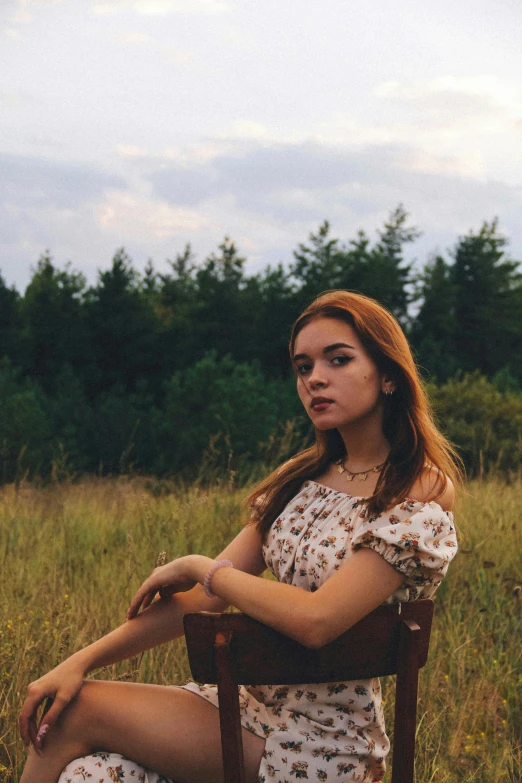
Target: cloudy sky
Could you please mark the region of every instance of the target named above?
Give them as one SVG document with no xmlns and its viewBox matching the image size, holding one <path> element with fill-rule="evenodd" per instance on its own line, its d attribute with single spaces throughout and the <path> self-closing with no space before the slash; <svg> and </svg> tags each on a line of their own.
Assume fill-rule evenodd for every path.
<svg viewBox="0 0 522 783">
<path fill-rule="evenodd" d="M 60 267 L 69 260 L 93 282 L 99 268 L 107 268 L 116 249 L 124 245 L 140 269 L 151 257 L 160 271 L 189 241 L 201 261 L 228 234 L 249 259 L 249 271 L 292 258 L 292 250 L 327 217 L 336 236 L 348 241 L 361 226 L 373 236 L 390 211 L 402 201 L 423 233 L 410 252 L 422 264 L 433 252 L 445 252 L 463 234 L 497 215 L 513 256 L 522 259 L 522 61 L 520 0 L 443 0 L 425 4 L 414 0 L 207 0 L 0 0 L 0 273 L 22 291 L 40 254 L 48 248 Z"/>
</svg>

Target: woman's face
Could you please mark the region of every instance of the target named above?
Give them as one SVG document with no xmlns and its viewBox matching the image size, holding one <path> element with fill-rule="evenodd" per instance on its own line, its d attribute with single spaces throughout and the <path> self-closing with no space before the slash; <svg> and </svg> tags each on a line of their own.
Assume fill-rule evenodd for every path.
<svg viewBox="0 0 522 783">
<path fill-rule="evenodd" d="M 314 425 L 321 430 L 336 428 L 341 430 L 368 423 L 377 417 L 382 422 L 383 391 L 394 388 L 392 383 L 384 379 L 352 327 L 343 321 L 331 318 L 317 317 L 301 329 L 296 338 L 293 357 L 298 379 L 297 388 L 299 396 Z"/>
</svg>

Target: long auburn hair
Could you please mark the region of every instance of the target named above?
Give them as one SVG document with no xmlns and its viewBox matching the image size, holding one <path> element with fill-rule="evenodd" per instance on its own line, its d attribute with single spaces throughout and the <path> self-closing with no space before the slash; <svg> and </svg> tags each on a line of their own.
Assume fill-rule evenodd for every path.
<svg viewBox="0 0 522 783">
<path fill-rule="evenodd" d="M 353 328 L 380 372 L 395 383 L 394 393 L 384 397 L 383 431 L 391 447 L 372 496 L 366 501 L 369 513 L 374 516 L 403 501 L 416 480 L 427 466 L 435 470 L 437 498 L 444 494 L 449 479 L 458 484 L 462 477 L 461 460 L 454 448 L 435 425 L 429 400 L 406 337 L 396 319 L 380 304 L 367 296 L 346 290 L 334 290 L 322 294 L 307 307 L 294 324 L 289 345 L 292 362 L 296 338 L 302 328 L 316 318 L 330 318 L 343 321 Z M 344 458 L 346 454 L 344 443 L 338 429 L 322 431 L 315 428 L 316 443 L 290 459 L 254 487 L 246 501 L 252 507 L 253 519 L 264 540 L 273 522 L 306 479 L 313 479 L 324 473 L 332 462 Z"/>
</svg>

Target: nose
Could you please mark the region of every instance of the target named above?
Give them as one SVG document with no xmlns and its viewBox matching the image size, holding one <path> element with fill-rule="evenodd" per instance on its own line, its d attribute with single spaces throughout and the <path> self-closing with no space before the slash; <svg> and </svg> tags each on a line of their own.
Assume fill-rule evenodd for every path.
<svg viewBox="0 0 522 783">
<path fill-rule="evenodd" d="M 321 368 L 319 363 L 315 363 L 312 370 L 308 380 L 311 389 L 323 388 L 327 385 L 328 381 L 325 373 Z"/>
</svg>

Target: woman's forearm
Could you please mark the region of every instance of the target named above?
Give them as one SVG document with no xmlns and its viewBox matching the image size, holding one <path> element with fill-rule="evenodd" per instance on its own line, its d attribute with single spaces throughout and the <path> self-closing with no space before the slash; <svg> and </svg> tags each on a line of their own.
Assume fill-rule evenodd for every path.
<svg viewBox="0 0 522 783">
<path fill-rule="evenodd" d="M 362 549 L 357 552 L 316 591 L 312 592 L 293 585 L 256 578 L 233 568 L 224 568 L 217 570 L 212 579 L 211 590 L 225 602 L 309 647 L 320 647 L 334 639 L 387 599 L 403 583 L 403 576 L 378 554 L 370 549 Z M 203 580 L 207 566 L 205 560 L 194 557 L 193 576 L 199 581 Z"/>
<path fill-rule="evenodd" d="M 148 634 L 149 647 L 182 633 L 181 619 L 184 613 L 209 608 L 217 610 L 230 605 L 307 646 L 320 646 L 335 638 L 389 597 L 403 581 L 403 577 L 378 554 L 366 548 L 355 553 L 314 593 L 290 584 L 260 579 L 256 574 L 257 568 L 248 572 L 230 566 L 209 572 L 215 562 L 206 556 L 191 555 L 180 558 L 155 570 L 142 585 L 134 597 L 129 608 L 128 617 L 146 620 L 150 609 L 139 610 L 163 585 L 172 589 L 196 582 L 200 584 L 188 593 L 175 593 L 182 605 L 176 608 L 175 620 L 177 624 L 174 631 L 174 619 L 165 623 L 171 630 L 171 636 L 164 637 L 161 627 Z M 211 576 L 210 588 L 216 599 L 206 599 L 201 586 L 210 572 Z M 125 650 L 132 646 L 128 630 L 117 629 L 125 634 Z M 182 596 L 200 596 L 199 600 L 189 600 L 190 608 L 186 608 Z M 234 555 L 232 551 L 225 550 L 224 554 Z"/>
<path fill-rule="evenodd" d="M 228 605 L 219 598 L 210 600 L 204 594 L 202 589 L 199 585 L 189 592 L 176 594 L 169 599 L 156 601 L 139 615 L 75 654 L 68 660 L 73 660 L 87 673 L 94 670 L 132 657 L 154 647 L 183 635 L 183 617 L 185 613 L 195 611 L 223 611 Z"/>
<path fill-rule="evenodd" d="M 142 606 L 146 606 L 149 598 L 164 586 L 174 589 L 195 582 L 200 583 L 192 593 L 199 589 L 203 595 L 202 585 L 210 572 L 211 582 L 210 588 L 222 605 L 231 605 L 258 620 L 306 644 L 309 626 L 313 619 L 316 602 L 314 594 L 292 585 L 261 579 L 254 573 L 245 572 L 240 568 L 223 567 L 213 572 L 209 570 L 216 564 L 212 559 L 201 555 L 189 555 L 171 562 L 155 570 L 143 583 L 133 598 L 127 614 L 128 618 L 146 617 L 148 609 L 140 611 Z M 219 558 L 234 564 L 235 558 Z M 199 611 L 204 607 L 196 606 L 195 611 Z M 181 592 L 173 595 L 180 596 L 186 595 Z M 227 549 L 223 554 L 230 554 Z"/>
<path fill-rule="evenodd" d="M 211 589 L 230 605 L 304 644 L 308 643 L 310 625 L 314 623 L 316 608 L 315 594 L 295 586 L 275 581 L 261 579 L 233 568 L 225 568 L 217 570 L 212 579 Z M 194 567 L 194 577 L 201 581 L 205 576 L 207 565 L 204 561 Z"/>
</svg>

